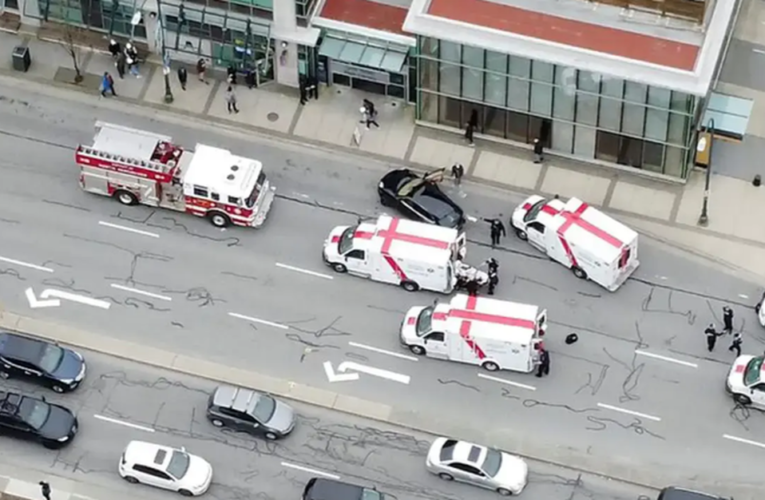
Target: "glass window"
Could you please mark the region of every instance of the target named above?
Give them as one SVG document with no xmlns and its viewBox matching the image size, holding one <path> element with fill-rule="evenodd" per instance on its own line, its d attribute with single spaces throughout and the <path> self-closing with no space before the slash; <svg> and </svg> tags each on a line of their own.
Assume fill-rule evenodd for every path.
<svg viewBox="0 0 765 500">
<path fill-rule="evenodd" d="M 671 106 L 670 106 L 672 110 L 684 113 L 691 113 L 691 100 L 689 95 L 680 92 L 672 91 L 671 94 Z"/>
<path fill-rule="evenodd" d="M 494 73 L 486 72 L 485 75 L 485 93 L 484 100 L 488 103 L 504 107 L 506 104 L 506 100 L 507 78 Z"/>
<path fill-rule="evenodd" d="M 531 61 L 525 58 L 517 56 L 509 56 L 509 69 L 508 71 L 510 75 L 517 76 L 523 78 L 530 79 L 531 75 Z"/>
<path fill-rule="evenodd" d="M 436 91 L 438 90 L 439 72 L 439 63 L 436 61 L 425 59 L 419 59 L 418 63 L 420 67 L 420 88 Z"/>
<path fill-rule="evenodd" d="M 544 116 L 551 116 L 552 110 L 553 86 L 549 84 L 532 82 L 531 87 L 530 112 Z"/>
<path fill-rule="evenodd" d="M 528 139 L 528 115 L 523 113 L 519 113 L 508 111 L 506 118 L 506 138 L 520 142 L 526 143 Z"/>
<path fill-rule="evenodd" d="M 478 101 L 483 101 L 483 82 L 484 72 L 478 69 L 470 67 L 462 68 L 462 96 L 466 98 Z"/>
<path fill-rule="evenodd" d="M 440 41 L 440 59 L 442 60 L 451 62 L 459 64 L 461 61 L 461 46 L 455 43 L 446 41 Z"/>
<path fill-rule="evenodd" d="M 617 79 L 613 79 L 609 78 L 602 81 L 601 90 L 601 95 L 607 96 L 618 99 L 623 99 L 624 85 L 623 80 Z"/>
<path fill-rule="evenodd" d="M 484 49 L 477 48 L 469 46 L 463 46 L 462 55 L 462 63 L 467 66 L 482 69 L 484 68 Z"/>
<path fill-rule="evenodd" d="M 511 108 L 523 111 L 528 111 L 529 107 L 530 85 L 529 81 L 511 77 L 508 78 L 507 93 L 507 106 Z"/>
<path fill-rule="evenodd" d="M 505 118 L 506 112 L 505 110 L 487 106 L 485 109 L 484 133 L 495 136 L 504 138 L 505 130 Z"/>
<path fill-rule="evenodd" d="M 597 126 L 598 116 L 599 96 L 582 92 L 577 92 L 576 99 L 576 122 L 593 126 Z"/>
<path fill-rule="evenodd" d="M 642 84 L 628 81 L 625 85 L 624 94 L 624 100 L 630 102 L 640 104 L 645 104 L 647 97 L 647 86 Z"/>
<path fill-rule="evenodd" d="M 574 88 L 564 87 L 554 87 L 553 104 L 553 117 L 573 122 L 574 121 L 575 107 L 575 100 L 576 96 Z"/>
<path fill-rule="evenodd" d="M 647 108 L 646 114 L 645 135 L 648 138 L 663 142 L 667 141 L 667 136 L 669 117 L 669 111 L 651 108 Z"/>
<path fill-rule="evenodd" d="M 663 170 L 663 164 L 664 146 L 665 145 L 649 141 L 643 141 L 643 157 L 642 168 L 649 171 L 661 173 Z"/>
<path fill-rule="evenodd" d="M 560 152 L 569 154 L 572 153 L 574 134 L 574 128 L 573 124 L 558 122 L 554 122 L 552 128 L 552 149 Z"/>
<path fill-rule="evenodd" d="M 643 137 L 644 133 L 644 129 L 646 110 L 645 106 L 635 104 L 625 103 L 624 105 L 622 121 L 622 131 L 626 134 Z"/>
<path fill-rule="evenodd" d="M 612 163 L 616 163 L 619 155 L 620 138 L 619 135 L 613 133 L 602 131 L 597 131 L 596 146 L 596 153 L 595 157 L 598 159 L 607 161 Z"/>
<path fill-rule="evenodd" d="M 667 142 L 668 142 L 682 146 L 686 146 L 688 139 L 688 127 L 690 120 L 690 116 L 672 112 L 669 117 L 669 121 L 667 137 Z"/>
<path fill-rule="evenodd" d="M 657 87 L 649 87 L 648 92 L 648 104 L 651 106 L 663 109 L 670 109 L 671 91 L 669 90 Z"/>
<path fill-rule="evenodd" d="M 452 64 L 440 63 L 439 80 L 439 88 L 440 92 L 455 95 L 460 95 L 460 85 L 461 67 Z"/>
<path fill-rule="evenodd" d="M 605 97 L 601 97 L 600 100 L 598 126 L 601 128 L 608 129 L 619 132 L 620 128 L 622 105 L 622 101 Z"/>
<path fill-rule="evenodd" d="M 461 106 L 461 102 L 456 99 L 441 96 L 439 99 L 439 116 L 438 123 L 458 128 L 462 128 L 463 124 L 463 121 L 460 116 Z"/>
<path fill-rule="evenodd" d="M 478 126 L 476 132 L 483 133 L 482 127 L 484 122 L 484 106 L 472 102 L 460 101 L 462 109 L 461 112 L 461 123 L 460 128 L 464 128 L 474 112 L 476 114 Z"/>
<path fill-rule="evenodd" d="M 540 61 L 534 60 L 532 66 L 531 79 L 536 82 L 540 82 L 553 83 L 554 74 L 555 66 L 552 64 Z"/>
<path fill-rule="evenodd" d="M 438 56 L 439 40 L 434 38 L 424 37 L 420 37 L 420 54 L 426 56 L 437 58 Z"/>
<path fill-rule="evenodd" d="M 682 177 L 685 170 L 685 166 L 686 150 L 678 147 L 666 146 L 666 152 L 664 160 L 664 166 L 663 173 L 667 175 L 678 177 Z"/>
<path fill-rule="evenodd" d="M 531 143 L 534 138 L 539 138 L 544 148 L 549 149 L 551 146 L 551 134 L 552 120 L 529 115 L 529 122 L 527 143 Z"/>
<path fill-rule="evenodd" d="M 601 75 L 597 73 L 593 73 L 585 70 L 579 70 L 577 77 L 577 85 L 578 89 L 596 94 L 600 93 L 601 79 Z"/>
<path fill-rule="evenodd" d="M 619 147 L 619 156 L 617 159 L 617 163 L 639 168 L 642 166 L 643 141 L 639 139 L 629 137 L 621 136 Z"/>
<path fill-rule="evenodd" d="M 349 42 L 347 42 L 343 49 L 338 57 L 339 60 L 351 63 L 358 63 L 366 47 L 360 44 Z"/>
<path fill-rule="evenodd" d="M 596 130 L 593 128 L 582 126 L 577 126 L 575 130 L 574 141 L 574 154 L 584 158 L 595 158 Z"/>
<path fill-rule="evenodd" d="M 380 48 L 375 47 L 367 46 L 363 53 L 359 62 L 361 65 L 379 68 L 385 54 L 385 50 Z"/>
<path fill-rule="evenodd" d="M 504 75 L 507 73 L 508 57 L 507 55 L 495 52 L 490 51 L 486 51 L 485 59 L 486 63 L 485 66 L 487 71 L 493 71 Z"/>
</svg>

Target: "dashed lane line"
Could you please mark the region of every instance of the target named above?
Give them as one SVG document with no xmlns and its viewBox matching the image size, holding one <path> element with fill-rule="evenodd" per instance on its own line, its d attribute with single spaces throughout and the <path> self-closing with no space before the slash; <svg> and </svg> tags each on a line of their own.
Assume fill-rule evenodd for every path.
<svg viewBox="0 0 765 500">
<path fill-rule="evenodd" d="M 636 350 L 635 353 L 636 354 L 669 362 L 693 368 L 698 368 L 698 364 L 673 358 L 644 351 L 640 350 Z"/>
<path fill-rule="evenodd" d="M 299 465 L 286 462 L 280 462 L 283 467 L 289 468 L 316 475 L 331 479 L 338 480 L 340 479 L 340 476 L 333 474 Z"/>
<path fill-rule="evenodd" d="M 172 298 L 165 296 L 129 287 L 124 286 L 117 284 L 111 284 L 110 286 L 113 288 L 124 291 L 129 293 L 133 293 L 161 300 L 168 301 L 172 301 Z"/>
<path fill-rule="evenodd" d="M 155 238 L 160 238 L 159 234 L 132 228 L 102 221 L 99 221 L 99 225 L 110 228 L 124 231 L 142 235 Z"/>
<path fill-rule="evenodd" d="M 605 404 L 599 403 L 596 405 L 601 408 L 630 415 L 658 422 L 662 420 L 660 419 L 662 418 L 654 416 L 634 411 Z"/>
<path fill-rule="evenodd" d="M 477 377 L 505 384 L 532 391 L 536 391 L 536 387 L 508 380 L 501 378 L 483 374 L 479 373 Z"/>
<path fill-rule="evenodd" d="M 390 351 L 375 347 L 357 343 L 355 342 L 348 342 L 349 346 L 378 353 L 387 355 L 416 362 L 419 361 L 417 357 L 402 354 Z"/>
<path fill-rule="evenodd" d="M 320 273 L 313 271 L 277 262 L 275 265 L 280 268 L 293 271 L 320 278 L 329 280 L 333 280 L 334 277 L 326 274 Z"/>
<path fill-rule="evenodd" d="M 96 414 L 92 416 L 96 419 L 115 424 L 147 432 L 154 433 L 155 431 L 154 429 L 136 424 L 104 416 Z"/>
<path fill-rule="evenodd" d="M 722 437 L 729 440 L 762 448 L 765 448 L 765 443 L 762 443 L 742 438 L 726 434 Z"/>
<path fill-rule="evenodd" d="M 19 266 L 28 268 L 33 269 L 44 272 L 52 273 L 55 271 L 50 268 L 33 264 L 18 260 L 4 257 L 0 257 L 0 261 Z"/>
<path fill-rule="evenodd" d="M 285 330 L 289 330 L 289 326 L 269 321 L 247 316 L 236 313 L 230 312 L 227 314 L 232 317 L 245 320 L 251 322 L 261 324 L 272 327 Z"/>
</svg>

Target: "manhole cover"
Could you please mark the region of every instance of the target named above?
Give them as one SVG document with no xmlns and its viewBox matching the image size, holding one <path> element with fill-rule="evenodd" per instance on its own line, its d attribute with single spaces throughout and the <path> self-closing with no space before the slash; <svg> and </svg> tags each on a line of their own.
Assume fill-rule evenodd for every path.
<svg viewBox="0 0 765 500">
<path fill-rule="evenodd" d="M 270 112 L 269 114 L 268 112 L 267 118 L 270 122 L 274 122 L 278 120 L 279 119 L 279 115 L 278 114 L 274 112 Z"/>
</svg>

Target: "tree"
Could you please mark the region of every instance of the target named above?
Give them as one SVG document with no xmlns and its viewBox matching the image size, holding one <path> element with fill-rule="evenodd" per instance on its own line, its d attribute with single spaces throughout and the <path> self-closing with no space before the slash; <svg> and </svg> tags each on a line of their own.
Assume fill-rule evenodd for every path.
<svg viewBox="0 0 765 500">
<path fill-rule="evenodd" d="M 64 47 L 69 56 L 71 57 L 75 74 L 74 83 L 78 84 L 83 81 L 84 78 L 80 69 L 81 55 L 81 50 L 77 43 L 78 37 L 78 28 L 68 24 L 64 26 L 63 41 Z"/>
</svg>

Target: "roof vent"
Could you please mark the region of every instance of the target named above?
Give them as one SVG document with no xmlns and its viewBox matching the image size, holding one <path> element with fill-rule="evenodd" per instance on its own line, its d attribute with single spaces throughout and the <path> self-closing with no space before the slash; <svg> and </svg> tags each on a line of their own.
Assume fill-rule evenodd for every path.
<svg viewBox="0 0 765 500">
<path fill-rule="evenodd" d="M 226 178 L 228 179 L 226 180 L 233 181 L 235 179 L 235 175 L 233 174 L 229 174 Z"/>
<path fill-rule="evenodd" d="M 237 165 L 232 165 L 230 168 L 231 171 L 236 172 L 239 170 L 239 166 Z"/>
</svg>

